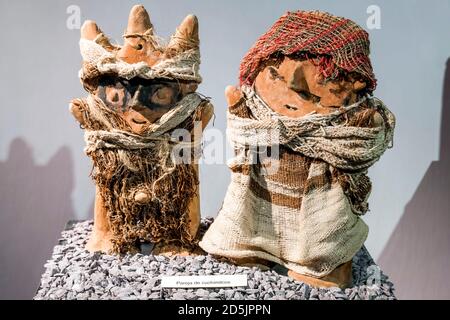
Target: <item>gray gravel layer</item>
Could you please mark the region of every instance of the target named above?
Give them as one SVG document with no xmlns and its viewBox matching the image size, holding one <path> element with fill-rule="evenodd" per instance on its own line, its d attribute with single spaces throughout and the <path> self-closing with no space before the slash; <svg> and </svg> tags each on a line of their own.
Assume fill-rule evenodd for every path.
<svg viewBox="0 0 450 320">
<path fill-rule="evenodd" d="M 84 247 L 92 227 L 92 220 L 74 224 L 70 230 L 63 231 L 59 244 L 55 246 L 52 257 L 45 265 L 45 271 L 42 276 L 40 286 L 34 299 L 38 300 L 47 299 L 186 299 L 198 300 L 203 299 L 214 299 L 283 300 L 287 299 L 304 300 L 326 300 L 395 299 L 393 285 L 374 262 L 364 247 L 353 259 L 353 287 L 343 290 L 338 288 L 324 289 L 316 289 L 287 277 L 285 268 L 278 266 L 266 272 L 258 268 L 241 267 L 219 261 L 211 256 L 177 257 L 167 258 L 163 256 L 144 254 L 113 256 L 97 253 L 89 253 Z M 160 288 L 161 276 L 188 275 L 213 275 L 216 274 L 248 274 L 248 287 L 244 288 L 180 289 Z M 212 221 L 211 217 L 202 221 L 202 230 L 206 229 Z"/>
</svg>

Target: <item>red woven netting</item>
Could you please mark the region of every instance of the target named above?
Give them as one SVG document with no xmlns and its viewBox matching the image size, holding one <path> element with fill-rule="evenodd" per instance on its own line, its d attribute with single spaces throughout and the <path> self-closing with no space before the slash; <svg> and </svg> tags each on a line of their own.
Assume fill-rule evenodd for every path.
<svg viewBox="0 0 450 320">
<path fill-rule="evenodd" d="M 270 30 L 261 37 L 250 50 L 243 59 L 240 68 L 240 83 L 250 85 L 254 82 L 257 74 L 260 70 L 262 63 L 277 54 L 288 55 L 302 53 L 314 55 L 316 63 L 325 80 L 330 80 L 338 78 L 342 71 L 359 74 L 368 84 L 368 90 L 373 91 L 376 87 L 376 81 L 369 57 L 370 51 L 370 45 L 368 33 L 351 20 L 322 12 L 314 11 L 297 11 L 295 12 L 288 12 L 284 15 L 272 26 Z"/>
</svg>

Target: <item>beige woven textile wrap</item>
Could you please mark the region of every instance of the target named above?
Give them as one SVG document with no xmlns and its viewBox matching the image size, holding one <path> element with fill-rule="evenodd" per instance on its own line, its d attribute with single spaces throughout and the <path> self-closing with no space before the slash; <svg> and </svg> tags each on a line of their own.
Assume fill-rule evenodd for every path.
<svg viewBox="0 0 450 320">
<path fill-rule="evenodd" d="M 274 113 L 257 95 L 251 87 L 243 87 L 245 109 L 249 111 L 249 118 L 228 113 L 228 136 L 237 156 L 229 162 L 232 173 L 230 185 L 218 216 L 199 244 L 207 253 L 233 258 L 257 257 L 278 263 L 298 273 L 316 277 L 326 276 L 340 265 L 351 260 L 364 243 L 368 233 L 368 227 L 359 216 L 367 211 L 367 200 L 370 190 L 370 181 L 366 175 L 367 169 L 374 164 L 392 143 L 395 118 L 379 99 L 367 96 L 357 103 L 327 115 L 311 114 L 298 119 L 288 118 Z M 371 106 L 381 112 L 385 124 L 376 128 L 347 126 L 343 120 L 347 115 L 359 110 L 363 105 Z M 249 150 L 255 147 L 273 147 L 277 142 L 284 151 L 280 152 L 278 172 L 263 171 L 268 167 L 254 158 Z M 349 200 L 348 194 L 359 189 L 368 190 L 358 204 Z M 350 182 L 349 188 L 343 188 L 342 178 Z"/>
<path fill-rule="evenodd" d="M 91 130 L 86 127 L 85 140 L 87 145 L 85 152 L 89 153 L 101 148 L 136 150 L 154 147 L 156 141 L 165 141 L 170 142 L 170 132 L 196 112 L 203 105 L 208 104 L 208 109 L 213 107 L 196 93 L 191 93 L 186 96 L 172 109 L 149 127 L 144 134 L 138 135 L 122 130 L 118 130 L 111 122 L 112 114 L 100 99 L 91 94 L 85 102 L 90 115 L 104 130 Z M 144 62 L 129 64 L 117 58 L 114 53 L 105 49 L 101 44 L 105 36 L 101 33 L 93 40 L 80 39 L 80 50 L 84 62 L 93 66 L 96 72 L 100 74 L 113 74 L 121 78 L 130 79 L 137 77 L 148 79 L 162 78 L 169 79 L 194 81 L 200 83 L 202 79 L 199 74 L 200 56 L 198 48 L 186 50 L 169 59 L 165 59 L 155 65 L 151 66 Z M 79 75 L 82 80 L 86 77 L 85 70 L 81 68 Z M 162 39 L 157 39 L 153 35 L 152 40 L 161 42 L 156 45 L 163 47 Z"/>
<path fill-rule="evenodd" d="M 114 53 L 107 50 L 100 44 L 104 36 L 101 33 L 96 39 L 92 41 L 84 39 L 80 39 L 80 51 L 85 63 L 93 65 L 100 74 L 105 74 L 112 73 L 117 74 L 120 78 L 130 79 L 138 76 L 145 79 L 165 78 L 192 81 L 199 83 L 203 80 L 199 74 L 200 58 L 200 54 L 198 49 L 192 49 L 186 50 L 169 59 L 165 59 L 155 65 L 150 67 L 147 63 L 143 62 L 131 64 L 125 62 L 117 58 Z M 80 78 L 84 78 L 83 69 L 79 74 Z M 159 44 L 164 48 L 164 44 Z"/>
</svg>

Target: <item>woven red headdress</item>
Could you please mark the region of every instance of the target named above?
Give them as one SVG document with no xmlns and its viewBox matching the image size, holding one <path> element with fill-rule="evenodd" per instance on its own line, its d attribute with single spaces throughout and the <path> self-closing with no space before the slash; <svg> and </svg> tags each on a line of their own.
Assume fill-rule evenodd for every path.
<svg viewBox="0 0 450 320">
<path fill-rule="evenodd" d="M 297 11 L 295 12 L 288 12 L 284 15 L 272 26 L 270 30 L 261 37 L 250 50 L 243 59 L 240 68 L 240 83 L 249 85 L 253 84 L 262 63 L 277 53 L 288 55 L 299 53 L 311 54 L 317 57 L 316 61 L 325 80 L 337 79 L 341 71 L 358 73 L 366 80 L 370 91 L 376 90 L 376 80 L 369 57 L 370 49 L 368 33 L 351 20 L 316 11 L 309 12 L 305 11 Z"/>
</svg>

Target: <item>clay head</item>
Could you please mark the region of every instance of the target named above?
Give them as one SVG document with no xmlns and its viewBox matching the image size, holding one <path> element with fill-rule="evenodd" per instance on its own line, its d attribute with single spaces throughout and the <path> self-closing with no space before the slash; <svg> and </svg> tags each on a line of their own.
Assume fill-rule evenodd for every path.
<svg viewBox="0 0 450 320">
<path fill-rule="evenodd" d="M 83 67 L 80 74 L 83 84 L 88 91 L 103 101 L 105 105 L 117 114 L 123 120 L 126 127 L 121 129 L 138 134 L 145 134 L 151 124 L 158 120 L 188 94 L 194 92 L 201 81 L 198 71 L 199 63 L 199 51 L 198 22 L 196 16 L 188 15 L 177 29 L 167 45 L 155 34 L 149 15 L 143 6 L 137 5 L 132 8 L 129 17 L 128 25 L 124 34 L 124 44 L 120 46 L 112 44 L 93 21 L 86 21 L 82 27 L 80 45 L 83 58 Z M 76 105 L 71 112 L 77 113 Z"/>
<path fill-rule="evenodd" d="M 300 117 L 313 112 L 324 114 L 330 113 L 337 108 L 355 103 L 359 97 L 372 92 L 376 86 L 376 81 L 369 58 L 369 42 L 367 32 L 350 20 L 333 16 L 327 13 L 298 11 L 287 13 L 276 22 L 268 32 L 261 37 L 243 59 L 240 69 L 240 77 L 241 85 L 253 86 L 262 99 L 276 112 L 292 117 Z"/>
<path fill-rule="evenodd" d="M 190 15 L 186 17 L 167 44 L 155 34 L 149 15 L 142 5 L 132 7 L 124 36 L 124 45 L 113 45 L 93 21 L 86 21 L 81 30 L 80 49 L 83 59 L 83 66 L 80 72 L 81 83 L 89 93 L 88 98 L 72 100 L 70 110 L 83 127 L 86 145 L 84 152 L 92 159 L 93 167 L 91 175 L 96 184 L 95 218 L 93 232 L 87 246 L 90 251 L 134 252 L 145 241 L 165 245 L 170 243 L 191 248 L 195 245 L 196 237 L 200 222 L 199 182 L 197 165 L 198 153 L 197 125 L 200 121 L 203 129 L 213 114 L 213 108 L 209 101 L 195 92 L 202 79 L 199 74 L 200 55 L 197 17 Z M 187 136 L 179 137 L 179 131 L 191 133 L 189 141 L 180 141 Z"/>
</svg>

